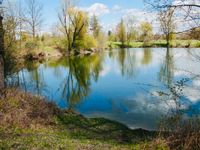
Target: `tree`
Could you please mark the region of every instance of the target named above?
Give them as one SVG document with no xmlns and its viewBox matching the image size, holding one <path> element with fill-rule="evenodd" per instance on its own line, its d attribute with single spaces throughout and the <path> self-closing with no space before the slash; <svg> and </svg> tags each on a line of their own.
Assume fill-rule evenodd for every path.
<svg viewBox="0 0 200 150">
<path fill-rule="evenodd" d="M 146 47 L 151 39 L 153 32 L 152 34 L 153 30 L 152 25 L 148 22 L 142 22 L 140 25 L 140 30 L 141 34 L 140 37 L 142 41 L 144 43 L 144 47 L 145 45 Z"/>
<path fill-rule="evenodd" d="M 68 52 L 71 52 L 74 48 L 78 48 L 82 41 L 84 37 L 87 32 L 88 28 L 88 18 L 87 14 L 80 10 L 75 7 L 71 0 L 64 0 L 61 9 L 61 11 L 58 15 L 60 23 L 60 29 L 67 39 L 67 48 Z"/>
<path fill-rule="evenodd" d="M 94 38 L 97 39 L 101 31 L 101 27 L 99 23 L 98 19 L 96 15 L 93 15 L 91 19 L 91 24 L 90 22 L 91 30 L 93 33 Z"/>
<path fill-rule="evenodd" d="M 136 32 L 135 27 L 136 29 L 135 20 L 133 16 L 129 17 L 128 17 L 126 21 L 126 22 L 127 38 L 126 36 L 127 40 L 127 45 L 129 46 L 131 41 L 136 38 Z"/>
<path fill-rule="evenodd" d="M 18 28 L 19 24 L 19 20 L 17 14 L 16 3 L 8 1 L 4 1 L 6 2 L 4 6 L 5 6 L 4 17 L 3 26 L 4 24 L 4 57 L 5 61 L 12 61 L 8 59 L 11 58 L 12 55 L 14 55 L 14 51 L 16 51 L 17 45 L 16 46 Z"/>
<path fill-rule="evenodd" d="M 23 32 L 22 34 L 23 26 L 24 22 L 25 24 L 25 17 L 23 11 L 22 12 L 23 8 L 21 2 L 21 0 L 19 0 L 18 3 L 18 17 L 17 15 L 18 21 L 18 35 L 20 39 L 19 38 L 20 44 L 20 50 L 22 46 L 22 36 Z"/>
<path fill-rule="evenodd" d="M 42 9 L 43 7 L 41 3 L 40 4 L 38 0 L 27 0 L 27 8 L 26 19 L 28 30 L 32 36 L 32 37 L 34 40 L 38 32 L 41 27 L 43 19 L 42 21 Z"/>
<path fill-rule="evenodd" d="M 0 11 L 0 89 L 3 88 L 4 88 L 4 60 L 3 62 L 4 54 L 4 35 L 3 22 L 3 18 L 1 10 Z"/>
<path fill-rule="evenodd" d="M 189 35 L 191 39 L 200 40 L 200 27 L 198 28 L 196 28 L 190 31 Z"/>
<path fill-rule="evenodd" d="M 175 66 L 174 64 L 173 53 L 171 49 L 167 48 L 166 53 L 166 55 L 162 65 L 161 66 L 159 74 L 159 80 L 164 83 L 169 87 L 171 87 L 171 85 L 173 82 L 174 72 Z"/>
<path fill-rule="evenodd" d="M 175 28 L 175 24 L 173 18 L 174 9 L 172 8 L 170 8 L 165 11 L 161 11 L 159 15 L 160 24 L 161 28 L 161 30 L 164 34 L 167 42 L 167 47 L 169 47 L 170 41 Z"/>
<path fill-rule="evenodd" d="M 121 47 L 125 47 L 126 37 L 126 31 L 123 19 L 121 19 L 121 21 L 117 26 L 117 35 L 118 39 L 121 43 Z"/>
<path fill-rule="evenodd" d="M 3 58 L 4 54 L 4 35 L 3 22 L 3 17 L 0 13 L 0 56 L 2 56 Z"/>
<path fill-rule="evenodd" d="M 174 10 L 173 16 L 178 16 L 179 22 L 180 23 L 184 22 L 184 27 L 179 31 L 175 32 L 177 33 L 181 33 L 196 29 L 200 27 L 200 12 L 199 14 L 200 9 L 200 5 L 199 0 L 161 0 L 144 0 L 150 7 L 154 12 L 160 12 L 172 9 Z"/>
</svg>

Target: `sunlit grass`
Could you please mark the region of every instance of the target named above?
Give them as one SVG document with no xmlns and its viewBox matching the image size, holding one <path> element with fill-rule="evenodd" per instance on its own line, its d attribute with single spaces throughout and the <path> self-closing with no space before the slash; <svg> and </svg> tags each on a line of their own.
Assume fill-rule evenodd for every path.
<svg viewBox="0 0 200 150">
<path fill-rule="evenodd" d="M 200 47 L 200 41 L 198 40 L 174 40 L 170 42 L 170 47 L 179 48 L 196 48 Z M 149 47 L 166 47 L 167 42 L 164 40 L 158 40 L 154 41 L 151 41 L 146 45 L 143 44 L 143 42 L 136 42 L 138 41 L 130 42 L 129 46 L 127 43 L 125 43 L 126 47 L 136 48 Z M 120 47 L 121 45 L 121 43 L 119 42 L 109 42 L 109 44 L 110 44 L 112 48 Z"/>
<path fill-rule="evenodd" d="M 59 109 L 53 104 L 45 102 L 45 100 L 39 97 L 33 96 L 29 94 L 24 93 L 14 89 L 9 89 L 1 91 L 0 102 L 0 116 L 1 120 L 0 125 L 0 149 L 98 149 L 111 149 L 115 150 L 120 149 L 145 149 L 145 147 L 159 147 L 159 144 L 154 145 L 154 140 L 156 133 L 143 130 L 132 130 L 121 124 L 117 122 L 101 118 L 88 119 L 70 110 L 64 111 Z"/>
</svg>

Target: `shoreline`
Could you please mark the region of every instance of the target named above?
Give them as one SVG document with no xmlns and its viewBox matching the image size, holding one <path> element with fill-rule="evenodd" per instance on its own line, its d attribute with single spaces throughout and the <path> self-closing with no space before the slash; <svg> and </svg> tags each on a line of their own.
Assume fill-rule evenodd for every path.
<svg viewBox="0 0 200 150">
<path fill-rule="evenodd" d="M 51 103 L 46 102 L 42 97 L 35 96 L 31 94 L 23 92 L 17 89 L 5 89 L 1 91 L 0 102 L 0 119 L 2 120 L 0 123 L 0 148 L 8 149 L 13 148 L 18 149 L 22 148 L 26 149 L 39 148 L 37 149 L 50 148 L 56 148 L 61 147 L 64 149 L 71 147 L 75 149 L 79 148 L 84 149 L 84 147 L 94 147 L 102 149 L 102 148 L 109 147 L 109 149 L 129 149 L 132 147 L 145 147 L 147 143 L 152 142 L 156 138 L 157 134 L 156 132 L 149 131 L 141 129 L 132 130 L 120 123 L 106 119 L 102 118 L 86 118 L 76 112 L 69 110 L 61 110 L 55 105 Z M 36 137 L 40 135 L 39 139 Z"/>
<path fill-rule="evenodd" d="M 52 51 L 56 52 L 52 54 L 45 52 L 40 51 L 34 55 L 26 57 L 28 56 L 26 55 L 18 56 L 18 58 L 16 59 L 23 61 L 27 60 L 28 61 L 37 61 L 49 59 L 54 58 L 70 57 L 83 56 L 88 56 L 100 53 L 101 52 L 103 52 L 118 48 L 122 48 L 119 46 L 117 47 L 113 47 L 102 49 L 97 51 L 85 50 L 87 51 L 82 51 L 78 53 L 74 54 L 72 53 L 70 54 L 58 52 L 57 49 L 52 49 Z M 124 47 L 121 49 L 129 49 L 134 48 L 132 49 L 138 48 L 142 48 L 140 49 L 145 48 L 143 49 L 148 48 L 166 48 L 167 50 L 167 47 L 149 46 L 151 47 L 147 46 L 148 47 L 140 46 L 142 47 L 138 46 L 140 47 Z M 192 49 L 199 49 L 200 47 L 168 47 L 171 49 L 185 48 Z"/>
</svg>

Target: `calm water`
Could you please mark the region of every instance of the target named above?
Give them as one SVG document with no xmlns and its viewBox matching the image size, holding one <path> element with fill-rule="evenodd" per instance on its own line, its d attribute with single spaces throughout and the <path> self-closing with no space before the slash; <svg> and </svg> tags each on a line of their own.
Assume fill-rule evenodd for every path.
<svg viewBox="0 0 200 150">
<path fill-rule="evenodd" d="M 142 128 L 152 130 L 156 129 L 160 118 L 165 115 L 176 106 L 170 91 L 171 87 L 177 86 L 177 82 L 184 78 L 186 81 L 179 92 L 181 108 L 186 116 L 199 115 L 200 109 L 200 49 L 164 49 L 160 48 L 156 49 L 150 49 L 116 49 L 95 55 L 82 57 L 77 57 L 69 59 L 64 58 L 57 60 L 50 60 L 42 63 L 26 64 L 26 68 L 6 78 L 7 84 L 11 86 L 18 86 L 24 90 L 40 95 L 44 96 L 50 101 L 54 101 L 61 109 L 70 108 L 75 110 L 87 117 L 102 117 L 120 122 L 131 128 Z"/>
</svg>

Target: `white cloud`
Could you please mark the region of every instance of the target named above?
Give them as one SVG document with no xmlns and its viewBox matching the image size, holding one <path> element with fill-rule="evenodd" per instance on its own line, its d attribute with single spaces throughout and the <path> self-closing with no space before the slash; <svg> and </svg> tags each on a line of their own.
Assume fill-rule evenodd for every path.
<svg viewBox="0 0 200 150">
<path fill-rule="evenodd" d="M 122 8 L 118 5 L 114 5 L 112 9 L 112 11 L 120 11 Z"/>
<path fill-rule="evenodd" d="M 178 5 L 187 4 L 195 4 L 199 5 L 200 4 L 199 0 L 175 0 L 174 3 L 174 5 Z"/>
<path fill-rule="evenodd" d="M 132 16 L 134 17 L 137 24 L 138 25 L 142 22 L 146 21 L 151 23 L 155 32 L 158 32 L 159 26 L 159 24 L 157 18 L 157 14 L 152 12 L 148 12 L 144 10 L 140 9 L 136 9 L 132 8 L 134 9 L 124 9 L 123 12 L 124 16 L 123 14 L 123 18 L 131 17 Z"/>
<path fill-rule="evenodd" d="M 199 89 L 195 89 L 194 87 L 185 87 L 183 90 L 184 95 L 188 98 L 191 102 L 196 103 L 200 101 L 200 94 Z"/>
<path fill-rule="evenodd" d="M 94 15 L 99 16 L 104 15 L 110 13 L 110 11 L 108 7 L 104 4 L 100 3 L 95 3 L 89 7 L 85 8 L 81 8 L 84 10 L 88 12 L 90 16 Z"/>
<path fill-rule="evenodd" d="M 189 29 L 194 27 L 198 27 L 200 24 L 199 17 L 200 19 L 200 12 L 199 8 L 195 7 L 189 7 L 185 6 L 187 7 L 181 7 L 180 9 L 176 9 L 175 16 L 178 16 L 175 19 L 177 20 L 176 23 L 181 26 L 179 26 L 177 31 L 181 31 Z M 175 0 L 173 4 L 176 5 L 200 5 L 200 1 L 198 0 Z"/>
<path fill-rule="evenodd" d="M 103 77 L 107 75 L 111 70 L 111 67 L 108 65 L 107 64 L 101 72 L 100 71 L 100 76 Z"/>
</svg>

